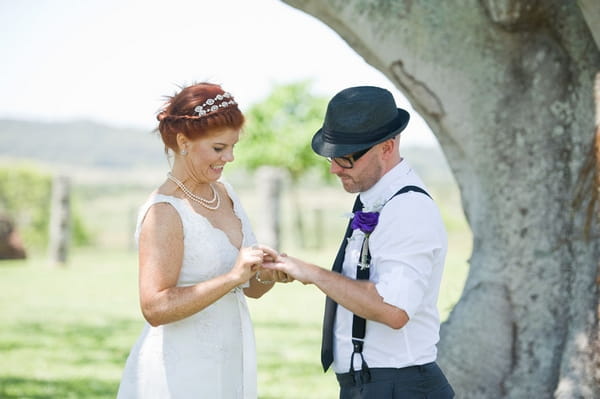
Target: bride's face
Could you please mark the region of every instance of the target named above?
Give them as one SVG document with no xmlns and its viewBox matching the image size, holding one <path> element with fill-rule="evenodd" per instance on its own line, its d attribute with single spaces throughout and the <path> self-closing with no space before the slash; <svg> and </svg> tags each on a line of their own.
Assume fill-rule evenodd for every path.
<svg viewBox="0 0 600 399">
<path fill-rule="evenodd" d="M 234 160 L 234 147 L 239 140 L 240 131 L 230 128 L 224 128 L 215 131 L 210 134 L 188 142 L 186 149 L 188 153 L 183 159 L 190 173 L 198 183 L 207 183 L 216 181 L 221 177 L 225 164 Z"/>
</svg>

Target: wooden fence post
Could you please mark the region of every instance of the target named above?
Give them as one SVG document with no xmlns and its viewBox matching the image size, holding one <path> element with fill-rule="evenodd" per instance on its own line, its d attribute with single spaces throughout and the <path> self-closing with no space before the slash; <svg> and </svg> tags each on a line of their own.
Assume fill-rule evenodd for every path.
<svg viewBox="0 0 600 399">
<path fill-rule="evenodd" d="M 283 178 L 283 174 L 280 169 L 272 167 L 262 167 L 257 170 L 255 178 L 257 182 L 256 186 L 259 191 L 260 202 L 262 208 L 260 223 L 258 230 L 257 238 L 259 242 L 267 245 L 279 251 L 281 243 L 281 217 L 280 213 Z"/>
<path fill-rule="evenodd" d="M 70 238 L 70 182 L 68 176 L 60 175 L 54 177 L 52 184 L 51 207 L 49 229 L 49 255 L 51 266 L 65 266 L 67 261 Z"/>
<path fill-rule="evenodd" d="M 314 230 L 312 234 L 314 238 L 314 246 L 317 250 L 323 248 L 324 234 L 324 230 L 323 217 L 324 213 L 323 208 L 314 208 Z"/>
</svg>

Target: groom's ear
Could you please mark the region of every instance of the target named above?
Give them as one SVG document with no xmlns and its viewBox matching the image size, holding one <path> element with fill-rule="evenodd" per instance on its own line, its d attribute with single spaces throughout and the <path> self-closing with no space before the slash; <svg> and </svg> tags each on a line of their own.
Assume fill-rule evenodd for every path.
<svg viewBox="0 0 600 399">
<path fill-rule="evenodd" d="M 397 151 L 396 141 L 394 137 L 385 141 L 379 144 L 381 147 L 382 154 L 385 156 L 389 157 L 389 154 L 391 154 Z"/>
</svg>

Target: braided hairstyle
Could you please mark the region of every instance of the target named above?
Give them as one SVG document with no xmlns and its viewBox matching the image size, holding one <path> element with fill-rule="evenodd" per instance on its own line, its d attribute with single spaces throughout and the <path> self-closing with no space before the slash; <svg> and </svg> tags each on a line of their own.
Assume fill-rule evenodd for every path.
<svg viewBox="0 0 600 399">
<path fill-rule="evenodd" d="M 166 102 L 157 115 L 158 124 L 157 130 L 160 134 L 165 147 L 165 154 L 170 150 L 177 152 L 178 148 L 176 139 L 177 133 L 183 133 L 188 139 L 193 140 L 205 135 L 210 132 L 224 128 L 241 129 L 244 123 L 245 119 L 232 96 L 225 92 L 220 85 L 204 82 L 184 87 L 177 93 L 171 96 L 166 96 Z M 205 109 L 209 112 L 202 114 L 197 109 Z M 214 104 L 211 109 L 210 104 Z"/>
</svg>

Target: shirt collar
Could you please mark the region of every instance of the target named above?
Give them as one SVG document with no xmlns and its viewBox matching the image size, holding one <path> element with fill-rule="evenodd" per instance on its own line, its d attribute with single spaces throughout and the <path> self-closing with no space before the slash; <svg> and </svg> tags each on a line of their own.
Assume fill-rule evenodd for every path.
<svg viewBox="0 0 600 399">
<path fill-rule="evenodd" d="M 372 187 L 365 191 L 360 193 L 360 198 L 363 204 L 363 211 L 380 211 L 381 207 L 395 194 L 399 186 L 398 182 L 404 179 L 407 174 L 412 170 L 405 158 L 380 178 Z"/>
</svg>

